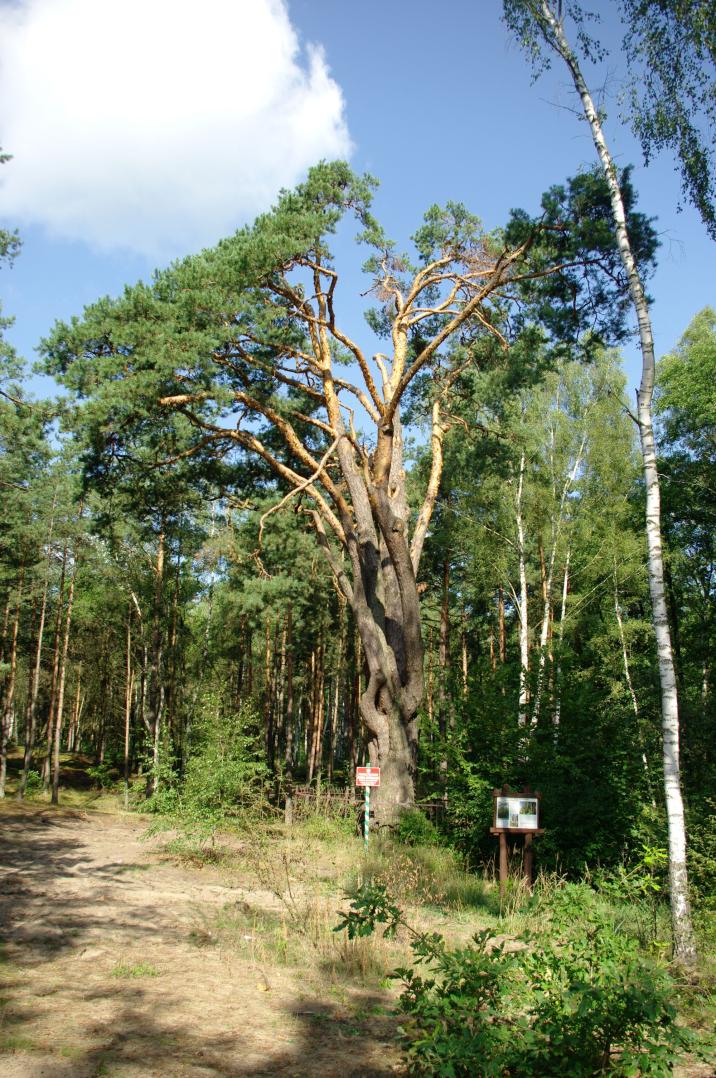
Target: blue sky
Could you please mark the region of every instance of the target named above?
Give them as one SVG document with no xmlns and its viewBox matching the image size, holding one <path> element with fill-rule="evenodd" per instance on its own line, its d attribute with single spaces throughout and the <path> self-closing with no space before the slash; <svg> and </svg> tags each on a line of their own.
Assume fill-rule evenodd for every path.
<svg viewBox="0 0 716 1078">
<path fill-rule="evenodd" d="M 16 159 L 3 167 L 0 200 L 3 224 L 20 227 L 24 247 L 13 268 L 0 273 L 3 311 L 17 318 L 10 337 L 27 357 L 55 320 L 80 313 L 84 305 L 150 273 L 153 267 L 214 241 L 268 205 L 277 187 L 294 183 L 315 157 L 347 152 L 356 171 L 368 170 L 381 180 L 375 212 L 403 247 L 431 202 L 464 201 L 490 228 L 502 224 L 513 206 L 536 210 L 542 191 L 595 160 L 587 127 L 575 116 L 573 94 L 558 66 L 533 85 L 528 64 L 500 21 L 498 0 L 342 2 L 326 0 L 207 0 L 200 6 L 188 0 L 121 0 L 21 0 L 20 5 L 0 6 L 0 142 Z M 593 91 L 607 83 L 608 141 L 621 164 L 634 163 L 640 210 L 655 217 L 662 240 L 658 271 L 650 286 L 658 356 L 671 349 L 697 310 L 716 301 L 713 283 L 716 249 L 692 209 L 678 213 L 679 179 L 668 157 L 643 168 L 638 148 L 619 120 L 616 98 L 623 72 L 617 51 L 603 70 L 589 72 Z M 343 320 L 351 334 L 362 334 L 360 282 L 351 268 L 344 281 Z M 638 351 L 629 345 L 625 362 L 630 387 L 638 382 Z M 614 15 L 603 23 L 602 34 L 616 46 L 619 30 Z M 72 63 L 75 56 L 100 56 L 94 62 Z"/>
</svg>

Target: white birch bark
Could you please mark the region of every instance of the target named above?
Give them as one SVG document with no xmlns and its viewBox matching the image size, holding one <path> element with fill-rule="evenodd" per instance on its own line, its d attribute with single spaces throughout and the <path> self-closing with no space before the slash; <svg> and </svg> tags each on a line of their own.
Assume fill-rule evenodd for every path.
<svg viewBox="0 0 716 1078">
<path fill-rule="evenodd" d="M 571 553 L 571 548 L 567 548 L 564 568 L 562 592 L 560 618 L 558 634 L 558 645 L 556 675 L 555 680 L 556 684 L 555 703 L 553 717 L 553 722 L 555 729 L 555 736 L 561 720 L 561 660 L 566 614 L 567 600 L 569 588 L 569 568 Z"/>
<path fill-rule="evenodd" d="M 536 0 L 533 7 L 549 45 L 557 51 L 568 67 L 591 129 L 593 139 L 609 189 L 616 237 L 623 266 L 628 276 L 630 294 L 637 318 L 642 356 L 642 373 L 638 396 L 638 419 L 646 492 L 646 528 L 649 583 L 661 689 L 665 801 L 668 821 L 670 891 L 675 959 L 686 965 L 693 965 L 697 958 L 688 896 L 685 825 L 679 761 L 679 724 L 677 689 L 665 594 L 661 529 L 660 491 L 652 416 L 652 401 L 655 377 L 655 364 L 653 335 L 646 296 L 627 233 L 625 211 L 615 165 L 604 136 L 599 116 L 576 58 L 565 37 L 561 19 L 554 13 L 547 0 Z"/>
<path fill-rule="evenodd" d="M 620 641 L 625 679 L 630 696 L 634 713 L 643 766 L 652 804 L 655 808 L 656 804 L 653 794 L 648 760 L 639 726 L 639 708 L 638 701 L 631 677 L 629 662 L 618 591 L 617 573 L 615 563 L 614 576 L 614 606 Z"/>
<path fill-rule="evenodd" d="M 547 654 L 547 646 L 551 613 L 552 592 L 554 577 L 554 571 L 558 547 L 566 512 L 567 499 L 578 474 L 583 457 L 587 436 L 585 430 L 573 464 L 563 484 L 556 518 L 552 515 L 551 530 L 551 549 L 546 579 L 540 640 L 539 662 L 532 720 L 533 727 L 538 722 L 544 683 L 544 678 Z M 556 484 L 553 484 L 553 489 L 556 495 Z"/>
</svg>

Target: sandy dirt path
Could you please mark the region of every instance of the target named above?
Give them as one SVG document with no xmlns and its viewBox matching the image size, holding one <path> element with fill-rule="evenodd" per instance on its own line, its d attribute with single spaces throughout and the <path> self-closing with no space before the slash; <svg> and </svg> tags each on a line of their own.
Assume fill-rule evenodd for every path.
<svg viewBox="0 0 716 1078">
<path fill-rule="evenodd" d="M 292 967 L 264 970 L 239 949 L 198 943 L 213 912 L 247 899 L 246 888 L 231 887 L 217 870 L 184 867 L 162 858 L 156 844 L 141 841 L 144 824 L 136 818 L 52 810 L 45 806 L 5 804 L 0 813 L 0 934 L 4 944 L 0 976 L 0 1072 L 3 1078 L 155 1078 L 208 1078 L 255 1075 L 308 1076 L 381 1076 L 400 1073 L 392 1040 L 392 1020 L 375 1014 L 388 1000 L 384 993 L 349 988 L 348 995 L 312 990 Z M 118 966 L 134 969 L 145 964 L 156 976 L 118 977 Z"/>
</svg>

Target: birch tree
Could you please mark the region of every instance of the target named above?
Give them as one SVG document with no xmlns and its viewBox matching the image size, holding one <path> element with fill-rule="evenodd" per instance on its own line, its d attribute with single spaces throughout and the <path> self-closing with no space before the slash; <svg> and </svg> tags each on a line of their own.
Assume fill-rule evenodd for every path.
<svg viewBox="0 0 716 1078">
<path fill-rule="evenodd" d="M 679 722 L 677 688 L 665 592 L 661 524 L 661 503 L 652 412 L 655 372 L 654 343 L 648 302 L 640 269 L 627 227 L 626 214 L 619 174 L 607 143 L 600 115 L 584 77 L 578 55 L 566 36 L 564 4 L 541 0 L 505 0 L 504 7 L 507 24 L 534 56 L 538 55 L 543 46 L 560 57 L 569 72 L 589 126 L 610 196 L 614 231 L 628 284 L 628 291 L 637 321 L 642 359 L 642 372 L 637 402 L 637 421 L 641 445 L 646 496 L 646 535 L 653 624 L 657 648 L 661 695 L 665 800 L 668 820 L 670 889 L 675 957 L 685 965 L 691 965 L 697 960 L 689 903 L 686 858 L 686 840 L 679 754 Z M 584 32 L 583 12 L 574 4 L 574 11 L 579 19 L 580 42 L 589 44 Z"/>
</svg>

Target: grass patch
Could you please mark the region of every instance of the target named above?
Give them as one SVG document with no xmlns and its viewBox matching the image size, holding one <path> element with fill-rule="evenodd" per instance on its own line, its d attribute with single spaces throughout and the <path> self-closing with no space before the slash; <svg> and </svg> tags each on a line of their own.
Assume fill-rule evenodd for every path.
<svg viewBox="0 0 716 1078">
<path fill-rule="evenodd" d="M 12 1052 L 22 1051 L 31 1052 L 39 1050 L 41 1046 L 28 1037 L 12 1034 L 4 1034 L 0 1033 L 0 1051 L 14 1051 Z"/>
<path fill-rule="evenodd" d="M 461 858 L 452 849 L 431 845 L 415 845 L 407 847 L 389 838 L 378 837 L 369 848 L 358 871 L 349 880 L 348 890 L 353 891 L 367 882 L 385 887 L 388 893 L 398 895 L 412 905 L 420 905 L 463 913 L 478 912 L 491 915 L 499 914 L 499 902 L 496 898 L 494 885 L 484 877 L 467 871 Z"/>
<path fill-rule="evenodd" d="M 110 972 L 111 977 L 123 979 L 130 979 L 148 977 L 156 977 L 160 975 L 160 971 L 152 965 L 145 962 L 133 965 L 129 965 L 121 963 L 116 964 Z"/>
</svg>

